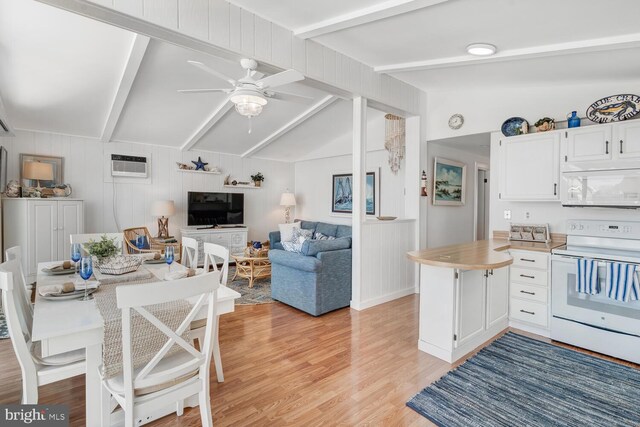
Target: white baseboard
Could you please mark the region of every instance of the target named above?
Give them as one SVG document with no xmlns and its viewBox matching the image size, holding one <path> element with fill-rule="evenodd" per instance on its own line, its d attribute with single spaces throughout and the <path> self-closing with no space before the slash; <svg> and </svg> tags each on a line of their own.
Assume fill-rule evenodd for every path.
<svg viewBox="0 0 640 427">
<path fill-rule="evenodd" d="M 351 308 L 358 310 L 362 310 L 394 300 L 400 298 L 410 295 L 415 293 L 415 288 L 412 286 L 407 288 L 393 292 L 388 294 L 373 298 L 363 301 L 358 304 L 352 300 L 351 303 Z"/>
<path fill-rule="evenodd" d="M 550 331 L 548 328 L 544 328 L 537 326 L 530 325 L 526 323 L 513 320 L 509 320 L 509 327 L 521 330 L 527 332 L 539 335 L 543 337 L 550 338 Z"/>
</svg>

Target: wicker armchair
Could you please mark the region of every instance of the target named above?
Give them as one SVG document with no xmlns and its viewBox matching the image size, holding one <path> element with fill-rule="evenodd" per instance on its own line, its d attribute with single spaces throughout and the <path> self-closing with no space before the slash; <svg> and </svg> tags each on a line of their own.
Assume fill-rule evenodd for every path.
<svg viewBox="0 0 640 427">
<path fill-rule="evenodd" d="M 163 254 L 166 246 L 173 246 L 177 258 L 178 258 L 181 250 L 181 245 L 179 242 L 173 243 L 164 243 L 155 238 L 153 238 L 146 227 L 136 227 L 123 230 L 125 247 L 128 254 L 153 253 L 155 252 Z M 146 237 L 149 244 L 149 249 L 138 249 L 135 244 L 136 238 L 141 235 Z"/>
</svg>

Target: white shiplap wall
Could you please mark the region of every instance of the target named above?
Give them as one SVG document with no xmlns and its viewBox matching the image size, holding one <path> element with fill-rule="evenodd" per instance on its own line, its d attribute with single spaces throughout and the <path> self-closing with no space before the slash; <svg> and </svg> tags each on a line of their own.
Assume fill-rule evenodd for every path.
<svg viewBox="0 0 640 427">
<path fill-rule="evenodd" d="M 360 303 L 353 307 L 360 310 L 415 293 L 415 264 L 407 258 L 406 253 L 415 249 L 415 228 L 418 223 L 414 220 L 397 220 L 395 221 L 365 221 L 363 225 L 361 245 L 364 249 L 362 263 L 362 283 Z"/>
<path fill-rule="evenodd" d="M 254 240 L 267 240 L 269 231 L 276 230 L 278 223 L 284 222 L 284 211 L 279 205 L 280 194 L 287 188 L 294 188 L 294 164 L 282 162 L 243 158 L 231 155 L 196 151 L 183 152 L 170 148 L 128 143 L 103 143 L 94 139 L 28 131 L 16 131 L 16 138 L 0 138 L 0 142 L 8 151 L 8 179 L 19 179 L 19 153 L 60 156 L 64 157 L 64 181 L 73 187 L 73 197 L 85 199 L 85 232 L 111 232 L 116 230 L 113 214 L 113 192 L 115 187 L 117 199 L 117 217 L 122 228 L 146 225 L 154 235 L 157 231 L 155 218 L 150 215 L 151 203 L 156 200 L 171 199 L 176 202 L 177 214 L 170 219 L 170 232 L 176 235 L 179 227 L 186 225 L 186 197 L 188 191 L 231 192 L 245 192 L 245 222 L 249 228 L 249 239 Z M 151 180 L 122 179 L 113 184 L 109 170 L 109 156 L 111 152 L 151 156 Z M 199 156 L 208 163 L 222 168 L 223 175 L 183 173 L 177 170 L 176 161 L 188 163 Z M 224 176 L 229 173 L 234 178 L 248 181 L 250 175 L 261 171 L 266 178 L 262 189 L 231 189 L 223 187 Z"/>
<path fill-rule="evenodd" d="M 38 0 L 45 3 L 60 7 L 134 31 L 196 49 L 200 48 L 215 53 L 249 56 L 274 67 L 296 69 L 312 79 L 350 94 L 360 95 L 397 109 L 414 114 L 420 114 L 421 94 L 420 90 L 393 77 L 374 72 L 373 68 L 311 40 L 304 40 L 294 36 L 292 32 L 224 0 Z M 148 22 L 162 27 L 148 26 Z M 184 38 L 185 34 L 195 40 Z M 206 42 L 208 46 L 203 46 L 201 42 Z M 96 9 L 93 4 L 102 6 Z"/>
</svg>

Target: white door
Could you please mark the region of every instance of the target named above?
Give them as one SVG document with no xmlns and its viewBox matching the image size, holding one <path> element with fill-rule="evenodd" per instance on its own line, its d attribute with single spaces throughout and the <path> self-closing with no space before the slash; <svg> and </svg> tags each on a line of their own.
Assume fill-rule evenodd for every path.
<svg viewBox="0 0 640 427">
<path fill-rule="evenodd" d="M 37 274 L 37 264 L 41 262 L 58 261 L 58 252 L 57 209 L 57 202 L 45 201 L 37 201 L 36 200 L 28 202 L 28 214 L 27 212 L 29 226 L 28 233 L 28 260 L 29 275 L 33 275 Z"/>
<path fill-rule="evenodd" d="M 528 201 L 559 200 L 559 162 L 560 134 L 555 132 L 546 134 L 535 134 L 501 139 L 499 148 L 500 156 L 499 198 L 505 200 Z"/>
<path fill-rule="evenodd" d="M 614 152 L 618 158 L 640 158 L 640 121 L 635 120 L 632 121 L 616 124 L 614 128 L 615 137 L 614 138 Z"/>
<path fill-rule="evenodd" d="M 509 267 L 504 267 L 499 269 L 491 270 L 488 277 L 487 284 L 487 329 L 507 318 L 509 313 L 508 309 L 509 293 Z"/>
<path fill-rule="evenodd" d="M 468 270 L 459 272 L 457 287 L 455 347 L 461 346 L 485 330 L 485 270 Z"/>
<path fill-rule="evenodd" d="M 79 201 L 57 201 L 58 247 L 58 257 L 61 259 L 67 259 L 70 255 L 70 235 L 84 233 L 83 218 L 83 203 Z"/>
<path fill-rule="evenodd" d="M 612 158 L 613 145 L 612 144 L 612 125 L 604 125 L 602 126 L 596 126 L 580 128 L 573 128 L 566 131 L 566 161 L 571 163 L 587 161 L 608 160 Z"/>
</svg>

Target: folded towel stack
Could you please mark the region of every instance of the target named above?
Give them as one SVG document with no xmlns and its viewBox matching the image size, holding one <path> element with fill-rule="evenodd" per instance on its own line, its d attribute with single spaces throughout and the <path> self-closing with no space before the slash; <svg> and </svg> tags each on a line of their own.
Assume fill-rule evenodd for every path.
<svg viewBox="0 0 640 427">
<path fill-rule="evenodd" d="M 600 284 L 598 276 L 598 264 L 596 260 L 582 258 L 577 260 L 577 268 L 576 291 L 580 293 L 584 293 L 594 295 L 600 293 Z"/>
<path fill-rule="evenodd" d="M 605 290 L 608 297 L 623 302 L 627 302 L 631 300 L 637 301 L 640 297 L 640 281 L 637 272 L 637 266 L 633 264 L 610 262 L 607 266 L 607 270 Z"/>
</svg>

